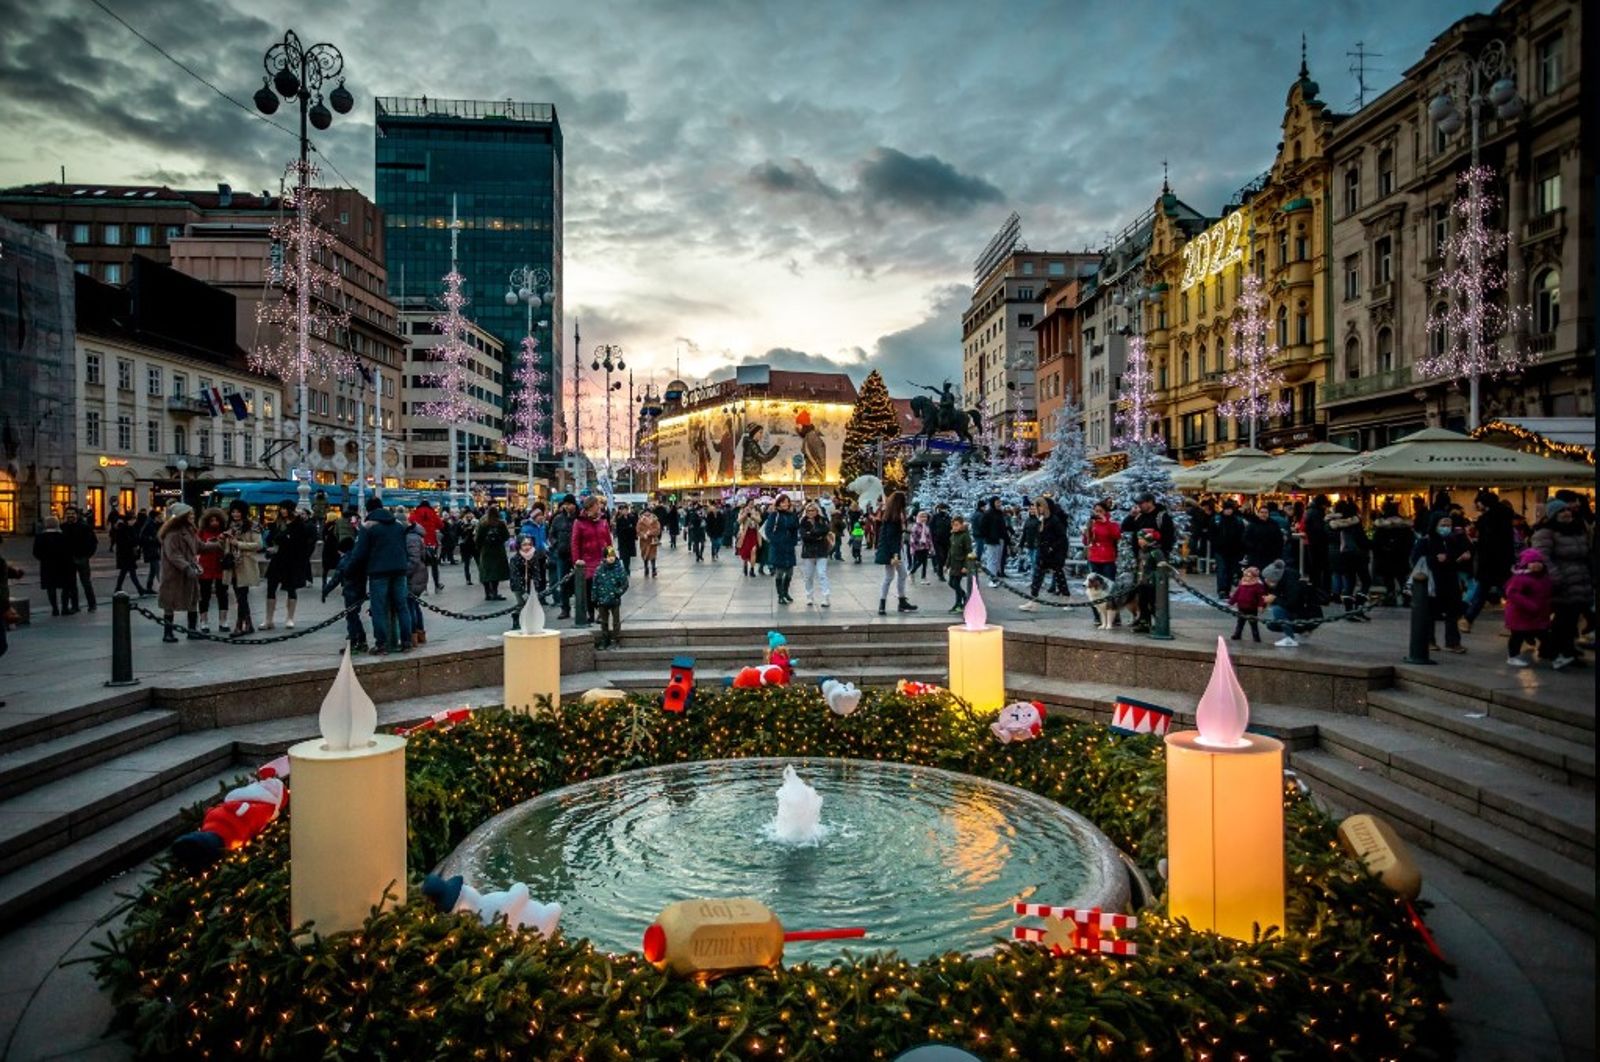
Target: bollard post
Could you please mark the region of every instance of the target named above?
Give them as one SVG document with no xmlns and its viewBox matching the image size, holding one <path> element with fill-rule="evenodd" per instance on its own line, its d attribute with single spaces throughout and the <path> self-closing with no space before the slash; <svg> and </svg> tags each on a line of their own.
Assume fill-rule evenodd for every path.
<svg viewBox="0 0 1600 1062">
<path fill-rule="evenodd" d="M 574 626 L 586 626 L 590 623 L 589 604 L 587 596 L 586 569 L 586 563 L 580 560 L 574 564 Z"/>
<path fill-rule="evenodd" d="M 125 592 L 116 592 L 113 597 L 112 610 L 112 677 L 104 684 L 109 687 L 121 687 L 139 684 L 140 680 L 133 676 L 132 651 L 131 597 Z"/>
<path fill-rule="evenodd" d="M 1430 601 L 1427 590 L 1427 574 L 1418 572 L 1412 576 L 1412 598 L 1411 605 L 1409 651 L 1403 662 L 1415 665 L 1431 665 L 1437 663 L 1430 658 L 1430 649 L 1433 633 L 1433 620 Z"/>
<path fill-rule="evenodd" d="M 1149 635 L 1153 640 L 1174 640 L 1170 627 L 1169 576 L 1170 567 L 1165 563 L 1161 563 L 1156 566 L 1154 591 L 1155 591 L 1154 619 Z"/>
</svg>

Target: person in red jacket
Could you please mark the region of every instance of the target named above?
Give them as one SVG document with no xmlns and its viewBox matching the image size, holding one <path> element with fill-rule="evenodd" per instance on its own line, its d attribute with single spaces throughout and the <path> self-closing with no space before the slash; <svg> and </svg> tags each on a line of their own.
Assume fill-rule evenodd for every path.
<svg viewBox="0 0 1600 1062">
<path fill-rule="evenodd" d="M 1117 574 L 1116 566 L 1118 545 L 1121 535 L 1121 527 L 1112 517 L 1109 506 L 1105 501 L 1094 505 L 1093 513 L 1084 533 L 1087 556 L 1090 570 L 1105 577 L 1114 584 Z"/>
<path fill-rule="evenodd" d="M 210 601 L 214 595 L 217 601 L 219 631 L 226 632 L 228 627 L 228 591 L 222 566 L 222 560 L 226 552 L 224 539 L 226 520 L 220 508 L 207 508 L 201 518 L 198 534 L 198 562 L 200 569 L 200 632 L 209 633 Z"/>
<path fill-rule="evenodd" d="M 423 498 L 411 512 L 411 522 L 422 528 L 422 563 L 433 575 L 433 590 L 444 590 L 444 584 L 439 578 L 439 533 L 444 530 L 444 521 L 428 499 Z"/>
<path fill-rule="evenodd" d="M 603 503 L 601 496 L 592 495 L 586 500 L 582 510 L 573 524 L 572 535 L 572 556 L 575 565 L 580 562 L 584 565 L 587 599 L 592 601 L 593 580 L 604 560 L 606 548 L 612 545 L 612 537 L 609 525 L 604 518 Z M 585 619 L 592 621 L 592 615 Z"/>
<path fill-rule="evenodd" d="M 1265 583 L 1261 580 L 1259 568 L 1246 567 L 1241 575 L 1240 581 L 1226 600 L 1239 612 L 1232 640 L 1240 640 L 1245 623 L 1249 623 L 1254 641 L 1260 643 L 1258 616 L 1268 592 Z"/>
</svg>

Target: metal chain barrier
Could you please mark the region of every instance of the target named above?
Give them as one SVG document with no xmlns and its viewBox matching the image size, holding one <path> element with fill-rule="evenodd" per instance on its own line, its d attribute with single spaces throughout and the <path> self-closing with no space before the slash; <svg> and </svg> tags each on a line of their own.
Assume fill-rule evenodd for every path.
<svg viewBox="0 0 1600 1062">
<path fill-rule="evenodd" d="M 501 610 L 484 614 L 469 614 L 453 611 L 430 603 L 418 595 L 411 595 L 410 600 L 431 612 L 450 618 L 468 621 L 481 621 L 504 617 L 518 612 L 521 604 L 513 604 Z"/>
<path fill-rule="evenodd" d="M 1328 623 L 1353 620 L 1366 615 L 1377 604 L 1369 598 L 1357 608 L 1316 618 L 1293 620 L 1276 620 L 1260 614 L 1254 615 L 1245 614 L 1227 604 L 1207 595 L 1187 582 L 1170 566 L 1166 566 L 1170 577 L 1202 602 L 1214 609 L 1232 617 L 1259 620 L 1267 624 L 1269 630 L 1308 631 Z"/>
<path fill-rule="evenodd" d="M 189 628 L 183 624 L 174 621 L 172 627 L 173 633 L 181 633 L 187 638 L 212 641 L 230 645 L 258 645 L 279 643 L 298 638 L 317 632 L 343 620 L 353 612 L 359 611 L 365 601 L 351 606 L 316 624 L 280 635 L 260 637 L 235 638 L 225 634 L 219 635 Z M 165 616 L 154 612 L 142 605 L 130 601 L 130 608 L 164 627 L 167 622 Z"/>
</svg>

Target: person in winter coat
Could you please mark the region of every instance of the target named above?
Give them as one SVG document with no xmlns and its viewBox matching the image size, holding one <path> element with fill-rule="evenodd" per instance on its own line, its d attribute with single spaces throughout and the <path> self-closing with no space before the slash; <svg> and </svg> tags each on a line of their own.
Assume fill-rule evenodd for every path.
<svg viewBox="0 0 1600 1062">
<path fill-rule="evenodd" d="M 1505 626 L 1510 631 L 1507 665 L 1520 668 L 1530 667 L 1532 661 L 1522 655 L 1522 646 L 1542 641 L 1549 627 L 1554 589 L 1544 554 L 1536 549 L 1530 548 L 1523 551 L 1514 570 L 1505 584 Z"/>
<path fill-rule="evenodd" d="M 423 611 L 418 599 L 427 591 L 431 572 L 425 525 L 414 520 L 416 509 L 404 515 L 399 519 L 405 529 L 405 543 L 407 555 L 407 604 L 412 630 L 412 645 L 419 646 L 426 643 L 426 638 Z"/>
<path fill-rule="evenodd" d="M 409 515 L 409 520 L 423 529 L 424 561 L 430 572 L 436 590 L 443 590 L 440 574 L 441 543 L 440 536 L 443 529 L 443 520 L 427 499 L 422 499 Z"/>
<path fill-rule="evenodd" d="M 806 501 L 799 523 L 800 549 L 800 565 L 807 607 L 813 606 L 814 599 L 823 608 L 830 608 L 830 586 L 828 578 L 828 565 L 834 542 L 834 535 L 830 519 L 823 515 L 817 500 Z"/>
<path fill-rule="evenodd" d="M 505 547 L 511 538 L 511 532 L 497 508 L 490 507 L 477 527 L 474 538 L 477 551 L 480 580 L 483 584 L 486 601 L 502 601 L 507 599 L 499 591 L 499 584 L 509 579 L 509 566 Z"/>
<path fill-rule="evenodd" d="M 572 552 L 574 565 L 582 563 L 587 592 L 587 600 L 593 604 L 593 579 L 604 561 L 606 549 L 613 545 L 610 528 L 604 518 L 602 499 L 598 496 L 590 496 L 585 502 L 584 508 L 574 523 L 572 533 Z M 587 622 L 594 622 L 592 614 Z"/>
<path fill-rule="evenodd" d="M 1409 597 L 1410 590 L 1411 554 L 1416 538 L 1411 521 L 1401 515 L 1399 501 L 1389 500 L 1383 504 L 1380 515 L 1373 519 L 1371 538 L 1374 576 L 1384 588 L 1386 603 L 1393 605 Z"/>
<path fill-rule="evenodd" d="M 737 552 L 744 564 L 744 575 L 753 577 L 757 575 L 757 563 L 760 547 L 761 513 L 752 501 L 746 505 L 739 515 L 739 535 Z"/>
<path fill-rule="evenodd" d="M 1274 519 L 1271 513 L 1251 512 L 1246 515 L 1247 524 L 1244 535 L 1245 563 L 1259 569 L 1265 574 L 1266 569 L 1273 562 L 1284 558 L 1285 533 L 1278 521 Z"/>
<path fill-rule="evenodd" d="M 874 561 L 885 568 L 880 588 L 879 616 L 886 615 L 886 601 L 891 582 L 895 582 L 898 599 L 897 612 L 915 612 L 918 607 L 908 601 L 906 594 L 907 567 L 905 553 L 906 498 L 903 491 L 894 491 L 887 499 L 880 515 Z"/>
<path fill-rule="evenodd" d="M 1245 624 L 1249 624 L 1254 642 L 1260 643 L 1258 616 L 1267 595 L 1267 589 L 1261 578 L 1259 570 L 1248 566 L 1241 574 L 1240 581 L 1226 600 L 1238 613 L 1232 639 L 1240 641 Z"/>
<path fill-rule="evenodd" d="M 935 576 L 941 583 L 946 580 L 945 572 L 951 536 L 951 519 L 948 506 L 942 502 L 935 505 L 929 523 L 932 542 L 932 560 Z"/>
<path fill-rule="evenodd" d="M 553 584 L 560 599 L 561 608 L 558 618 L 571 618 L 570 610 L 573 588 L 571 580 L 573 571 L 572 533 L 577 514 L 576 497 L 570 493 L 564 496 L 550 520 L 547 549 L 553 564 Z M 659 540 L 659 523 L 657 536 Z"/>
<path fill-rule="evenodd" d="M 1245 540 L 1247 524 L 1239 514 L 1237 504 L 1231 499 L 1225 499 L 1220 510 L 1212 520 L 1209 538 L 1215 570 L 1217 592 L 1219 596 L 1227 595 L 1245 555 Z"/>
<path fill-rule="evenodd" d="M 270 547 L 274 551 L 266 570 L 266 614 L 263 630 L 274 630 L 278 589 L 282 587 L 286 596 L 286 627 L 293 629 L 298 589 L 306 585 L 305 576 L 314 542 L 303 514 L 297 510 L 296 503 L 291 501 L 280 506 L 278 519 L 270 537 Z"/>
<path fill-rule="evenodd" d="M 231 633 L 234 638 L 254 633 L 255 627 L 250 611 L 249 592 L 260 580 L 259 553 L 261 549 L 261 535 L 250 518 L 248 504 L 241 499 L 235 499 L 229 506 L 227 527 L 224 537 L 226 551 L 225 572 L 231 585 L 236 607 L 234 628 Z"/>
<path fill-rule="evenodd" d="M 615 547 L 608 545 L 592 582 L 592 599 L 601 630 L 596 643 L 596 649 L 605 649 L 620 643 L 620 606 L 629 584 L 627 569 L 621 564 Z"/>
<path fill-rule="evenodd" d="M 1319 617 L 1321 613 L 1316 590 L 1304 581 L 1297 568 L 1279 558 L 1261 570 L 1262 580 L 1267 589 L 1267 595 L 1262 599 L 1269 612 L 1269 629 L 1284 633 L 1275 645 L 1280 648 L 1294 648 L 1311 635 L 1310 629 L 1297 633 L 1289 624 L 1294 621 Z"/>
<path fill-rule="evenodd" d="M 52 516 L 44 520 L 42 530 L 35 536 L 31 553 L 38 562 L 39 583 L 50 601 L 52 615 L 66 615 L 77 611 L 76 598 L 76 576 L 69 545 L 56 517 Z"/>
<path fill-rule="evenodd" d="M 199 620 L 201 633 L 210 633 L 210 602 L 214 596 L 218 604 L 218 631 L 224 631 L 228 625 L 229 594 L 222 564 L 227 551 L 225 542 L 226 522 L 223 512 L 216 508 L 208 508 L 203 511 L 198 526 L 200 577 Z"/>
<path fill-rule="evenodd" d="M 153 510 L 148 513 L 141 513 L 138 531 L 138 541 L 142 560 L 147 567 L 145 586 L 151 593 L 155 590 L 158 576 L 161 549 L 158 533 L 162 519 L 159 511 Z"/>
<path fill-rule="evenodd" d="M 410 559 L 406 547 L 406 529 L 377 497 L 367 499 L 367 517 L 354 548 L 339 561 L 339 570 L 348 583 L 354 571 L 365 570 L 373 624 L 374 656 L 390 652 L 392 631 L 398 626 L 398 636 L 392 647 L 402 652 L 409 651 L 413 643 L 408 595 Z"/>
<path fill-rule="evenodd" d="M 199 562 L 199 538 L 193 522 L 193 509 L 180 501 L 166 508 L 166 517 L 158 534 L 162 546 L 161 567 L 158 602 L 164 613 L 164 642 L 178 642 L 173 629 L 175 612 L 185 613 L 189 639 L 196 637 L 200 569 Z"/>
<path fill-rule="evenodd" d="M 69 546 L 75 577 L 81 585 L 88 612 L 96 612 L 97 605 L 91 577 L 91 559 L 98 550 L 98 539 L 92 526 L 84 519 L 78 509 L 69 507 L 65 511 L 61 527 L 62 532 Z M 74 612 L 78 608 L 74 602 Z"/>
<path fill-rule="evenodd" d="M 1358 595 L 1363 599 L 1370 593 L 1371 585 L 1369 555 L 1371 543 L 1367 536 L 1355 502 L 1342 498 L 1326 521 L 1333 572 L 1332 576 L 1334 593 L 1339 597 L 1346 612 L 1355 613 Z M 1366 621 L 1366 616 L 1352 613 L 1348 618 L 1355 621 Z"/>
<path fill-rule="evenodd" d="M 662 531 L 660 520 L 650 508 L 642 508 L 636 523 L 640 558 L 644 567 L 644 576 L 649 577 L 658 576 L 657 557 Z"/>
<path fill-rule="evenodd" d="M 704 512 L 697 503 L 688 507 L 684 516 L 684 526 L 687 548 L 693 553 L 696 564 L 703 562 L 706 542 L 706 534 Z"/>
<path fill-rule="evenodd" d="M 1315 495 L 1299 523 L 1299 528 L 1305 542 L 1305 578 L 1320 592 L 1326 594 L 1330 587 L 1330 535 L 1327 523 L 1330 502 L 1327 496 Z"/>
<path fill-rule="evenodd" d="M 519 535 L 516 548 L 509 557 L 509 583 L 517 602 L 518 612 L 513 614 L 513 629 L 520 629 L 520 611 L 531 593 L 538 593 L 543 604 L 544 596 L 538 584 L 543 578 L 545 559 L 537 549 L 535 541 L 531 535 Z"/>
<path fill-rule="evenodd" d="M 710 548 L 712 561 L 716 562 L 723 547 L 727 535 L 729 514 L 719 501 L 713 500 L 709 505 L 705 513 L 705 530 Z"/>
<path fill-rule="evenodd" d="M 1040 521 L 1036 504 L 1025 503 L 1026 513 L 1022 523 L 1020 538 L 1020 544 L 1023 556 L 1027 558 L 1030 571 L 1037 569 L 1038 555 L 1038 544 Z"/>
<path fill-rule="evenodd" d="M 1117 574 L 1118 544 L 1121 538 L 1121 527 L 1112 517 L 1110 505 L 1103 501 L 1095 504 L 1083 535 L 1088 565 L 1091 572 L 1102 575 L 1114 585 Z"/>
<path fill-rule="evenodd" d="M 1511 573 L 1513 559 L 1516 555 L 1512 510 L 1491 491 L 1481 491 L 1474 500 L 1474 508 L 1478 515 L 1474 522 L 1474 579 L 1460 623 L 1463 632 L 1468 632 L 1486 604 L 1502 598 L 1504 586 Z"/>
<path fill-rule="evenodd" d="M 976 543 L 983 551 L 981 558 L 982 566 L 988 573 L 988 585 L 992 588 L 998 586 L 998 580 L 1003 573 L 1004 554 L 1010 531 L 1000 499 L 997 495 L 989 499 L 988 503 L 980 508 L 974 530 Z"/>
<path fill-rule="evenodd" d="M 1060 596 L 1068 596 L 1068 588 L 1065 567 L 1069 551 L 1067 520 L 1059 506 L 1051 498 L 1039 498 L 1034 505 L 1034 517 L 1037 523 L 1036 557 L 1030 583 L 1029 599 L 1020 606 L 1023 611 L 1035 611 L 1038 607 L 1038 597 L 1047 576 L 1052 580 L 1051 593 Z"/>
<path fill-rule="evenodd" d="M 637 528 L 638 518 L 628 503 L 620 503 L 613 521 L 613 529 L 619 559 L 627 572 L 631 575 L 631 563 L 637 552 L 638 533 Z M 715 559 L 717 548 L 717 539 L 712 535 L 711 540 L 713 559 Z M 707 535 L 711 534 L 709 517 L 707 523 Z"/>
<path fill-rule="evenodd" d="M 670 548 L 675 551 L 680 530 L 681 512 L 675 501 L 665 507 L 665 514 L 662 518 L 663 526 L 668 535 Z"/>
<path fill-rule="evenodd" d="M 789 592 L 792 582 L 799 536 L 799 518 L 794 509 L 793 500 L 786 494 L 780 494 L 762 526 L 768 549 L 769 565 L 773 573 L 778 604 L 793 604 L 793 599 Z"/>
<path fill-rule="evenodd" d="M 1547 558 L 1552 585 L 1552 617 L 1549 637 L 1540 655 L 1552 659 L 1556 670 L 1584 662 L 1576 646 L 1579 620 L 1585 611 L 1593 606 L 1594 594 L 1589 541 L 1583 524 L 1570 504 L 1560 499 L 1551 499 L 1546 505 L 1546 518 L 1535 528 L 1530 544 Z"/>
<path fill-rule="evenodd" d="M 124 580 L 131 577 L 135 589 L 141 598 L 151 591 L 140 583 L 138 571 L 140 557 L 139 528 L 134 521 L 134 514 L 124 511 L 113 526 L 110 536 L 118 573 L 113 593 L 121 592 Z"/>
<path fill-rule="evenodd" d="M 1152 493 L 1146 492 L 1137 496 L 1133 507 L 1121 523 L 1122 534 L 1131 536 L 1134 544 L 1138 593 L 1139 615 L 1131 630 L 1136 633 L 1149 632 L 1154 615 L 1155 597 L 1155 565 L 1159 563 L 1156 553 L 1163 557 L 1174 556 L 1176 549 L 1176 528 L 1171 515 Z"/>
<path fill-rule="evenodd" d="M 1433 621 L 1443 621 L 1445 628 L 1445 650 L 1457 654 L 1467 651 L 1461 644 L 1461 634 L 1457 622 L 1462 606 L 1461 576 L 1473 557 L 1465 533 L 1456 528 L 1449 514 L 1443 514 L 1413 548 L 1412 565 L 1424 564 L 1429 575 L 1428 586 Z"/>
<path fill-rule="evenodd" d="M 967 600 L 966 581 L 973 572 L 970 560 L 973 550 L 973 541 L 964 516 L 957 513 L 952 515 L 950 541 L 946 558 L 946 569 L 948 582 L 955 594 L 955 602 L 949 612 L 960 612 Z"/>
<path fill-rule="evenodd" d="M 909 577 L 914 580 L 920 576 L 922 584 L 927 585 L 930 581 L 928 569 L 934 552 L 934 541 L 930 524 L 930 514 L 925 510 L 917 513 L 909 526 L 907 549 L 910 560 L 908 571 Z"/>
</svg>

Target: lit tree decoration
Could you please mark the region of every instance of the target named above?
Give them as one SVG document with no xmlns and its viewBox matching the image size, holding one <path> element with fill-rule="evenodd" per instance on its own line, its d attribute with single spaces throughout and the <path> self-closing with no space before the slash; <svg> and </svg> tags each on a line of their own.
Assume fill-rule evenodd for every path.
<svg viewBox="0 0 1600 1062">
<path fill-rule="evenodd" d="M 418 412 L 424 416 L 437 419 L 453 426 L 464 420 L 475 419 L 477 411 L 469 396 L 472 349 L 466 339 L 470 323 L 462 312 L 466 300 L 461 288 L 465 278 L 453 267 L 444 277 L 445 291 L 441 299 L 443 311 L 434 317 L 432 324 L 443 340 L 429 351 L 433 370 L 427 377 L 428 384 L 437 392 L 431 399 L 419 405 Z"/>
<path fill-rule="evenodd" d="M 1489 223 L 1497 198 L 1487 190 L 1497 174 L 1490 166 L 1472 166 L 1457 176 L 1460 193 L 1451 208 L 1458 220 L 1444 247 L 1447 264 L 1436 281 L 1435 290 L 1443 300 L 1441 309 L 1430 313 L 1426 324 L 1430 335 L 1442 335 L 1443 342 L 1435 347 L 1438 351 L 1418 359 L 1417 366 L 1421 376 L 1459 378 L 1484 375 L 1493 376 L 1512 371 L 1526 362 L 1526 353 L 1499 341 L 1527 319 L 1527 307 L 1511 307 L 1495 295 L 1505 291 L 1509 274 L 1500 263 L 1510 241 L 1508 234 Z"/>
<path fill-rule="evenodd" d="M 1238 396 L 1218 404 L 1218 412 L 1248 426 L 1248 445 L 1255 447 L 1257 426 L 1270 417 L 1288 412 L 1288 405 L 1276 396 L 1285 382 L 1282 376 L 1269 367 L 1279 348 L 1272 342 L 1268 295 L 1259 276 L 1253 270 L 1246 272 L 1238 301 L 1242 312 L 1233 323 L 1232 336 L 1236 358 L 1235 367 L 1224 374 L 1223 381 L 1230 390 L 1238 392 Z"/>
<path fill-rule="evenodd" d="M 1150 429 L 1150 414 L 1154 391 L 1153 378 L 1143 335 L 1135 334 L 1129 338 L 1125 369 L 1121 378 L 1121 394 L 1118 406 L 1117 418 L 1121 433 L 1113 441 L 1114 445 L 1131 451 L 1141 448 L 1161 448 L 1162 440 Z"/>
<path fill-rule="evenodd" d="M 549 419 L 544 407 L 543 389 L 549 380 L 548 374 L 539 367 L 537 358 L 538 342 L 531 334 L 522 340 L 520 357 L 514 375 L 517 391 L 512 413 L 513 430 L 508 439 L 509 444 L 526 449 L 531 459 L 548 448 L 550 441 L 547 425 Z"/>
<path fill-rule="evenodd" d="M 279 286 L 278 297 L 257 304 L 257 322 L 269 326 L 270 341 L 250 352 L 250 366 L 290 383 L 355 377 L 357 359 L 340 345 L 351 316 L 338 305 L 339 276 L 323 262 L 330 260 L 337 237 L 318 223 L 327 201 L 315 184 L 319 176 L 315 167 L 306 163 L 303 185 L 300 161 L 291 162 L 286 173 L 287 191 L 283 198 L 286 214 L 271 226 L 272 244 L 281 249 L 281 264 L 269 264 L 269 278 Z"/>
</svg>

